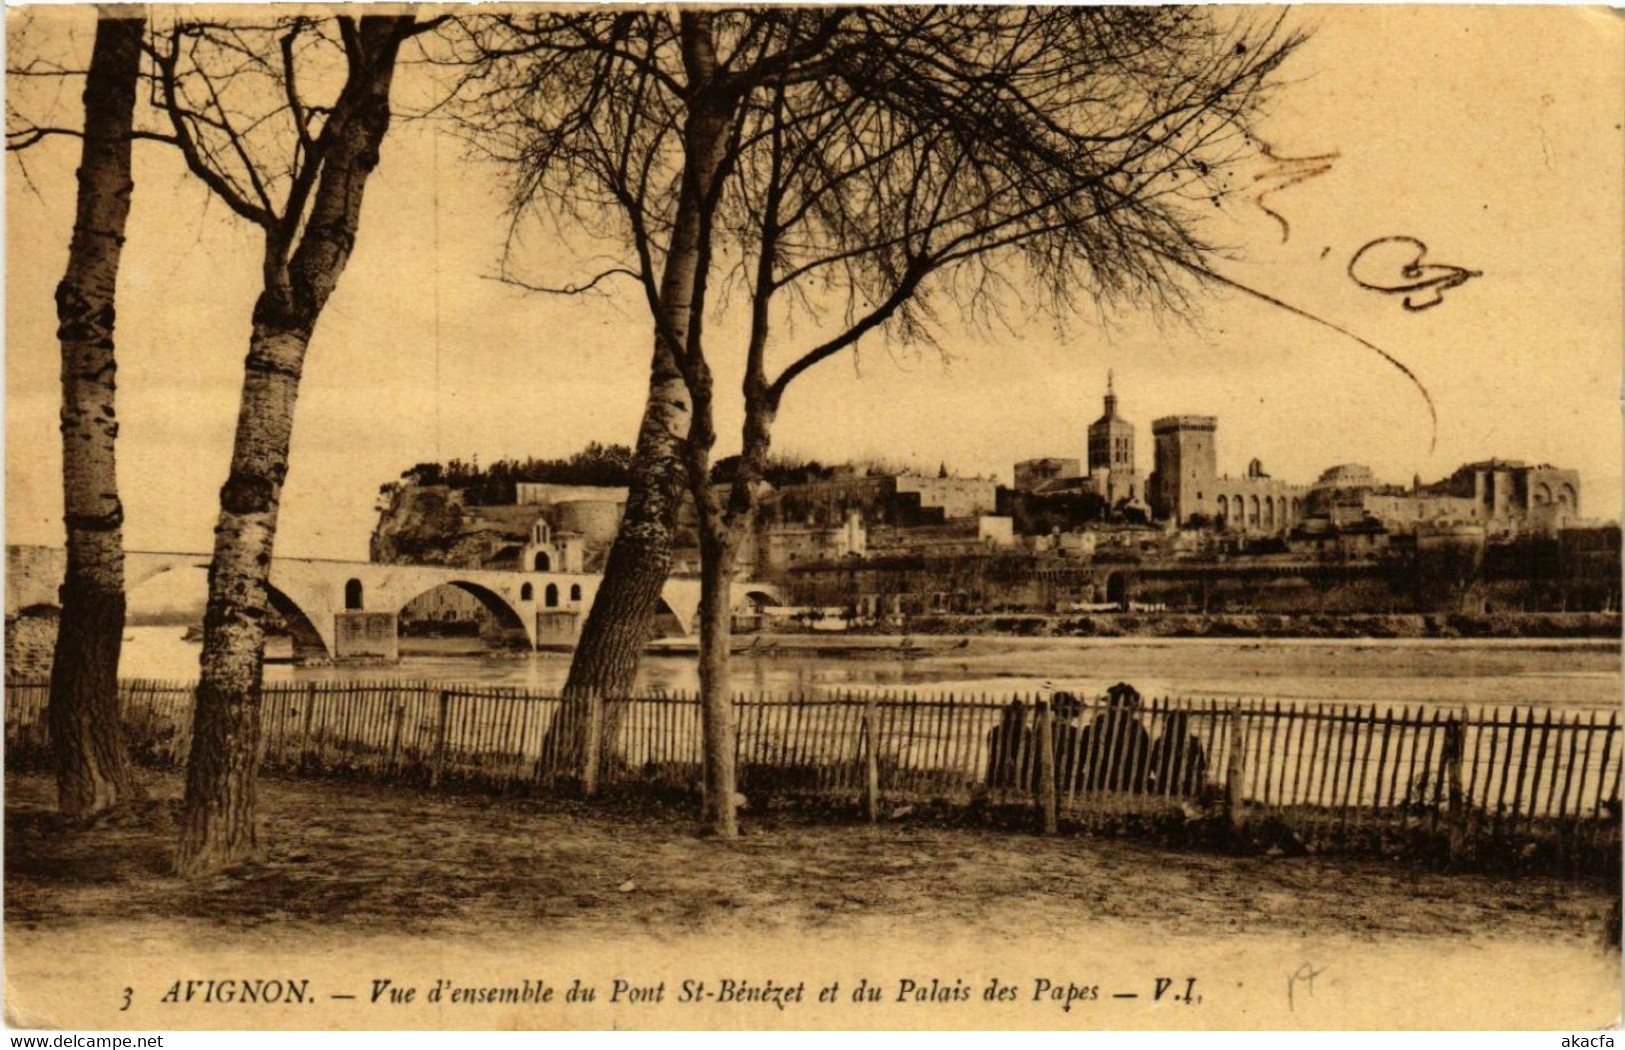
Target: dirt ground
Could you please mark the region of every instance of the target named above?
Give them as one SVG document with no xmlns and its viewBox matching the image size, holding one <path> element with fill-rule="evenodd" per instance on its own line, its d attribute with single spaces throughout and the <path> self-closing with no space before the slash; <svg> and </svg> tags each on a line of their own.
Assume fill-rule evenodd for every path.
<svg viewBox="0 0 1625 1050">
<path fill-rule="evenodd" d="M 1585 936 L 1601 928 L 1609 899 L 1600 888 L 1541 878 L 1510 879 L 1404 871 L 1389 865 L 1328 858 L 1235 857 L 1083 837 L 1046 839 L 1016 831 L 923 827 L 900 823 L 877 827 L 746 820 L 746 836 L 730 845 L 698 837 L 685 814 L 427 795 L 398 788 L 266 778 L 260 788 L 266 863 L 199 883 L 183 884 L 167 874 L 179 777 L 153 779 L 149 809 L 139 817 L 77 835 L 56 834 L 51 783 L 41 776 L 13 778 L 7 791 L 5 861 L 7 929 L 73 923 L 175 919 L 230 930 L 388 926 L 403 932 L 474 934 L 508 922 L 554 930 L 754 928 L 767 931 L 838 926 L 871 911 L 927 931 L 945 922 L 1013 937 L 1045 931 L 1087 909 L 1092 916 L 1146 923 L 1168 932 L 1335 930 L 1375 938 L 1399 935 Z"/>
<path fill-rule="evenodd" d="M 422 952 L 426 944 L 497 951 L 528 945 L 784 943 L 810 937 L 831 944 L 1008 945 L 1066 942 L 1071 953 L 1094 941 L 1120 959 L 1156 946 L 1269 944 L 1271 967 L 1286 945 L 1317 944 L 1347 960 L 1364 945 L 1479 946 L 1473 965 L 1499 970 L 1495 945 L 1558 953 L 1556 966 L 1604 964 L 1599 939 L 1610 900 L 1604 888 L 1543 878 L 1502 878 L 1405 871 L 1389 864 L 1328 858 L 1243 858 L 1086 837 L 1043 838 L 1022 832 L 893 824 L 878 826 L 817 824 L 782 816 L 747 818 L 745 836 L 735 844 L 703 839 L 686 813 L 446 796 L 361 784 L 263 779 L 260 795 L 265 863 L 189 885 L 167 874 L 181 783 L 176 775 L 149 776 L 150 800 L 140 813 L 75 834 L 61 834 L 47 777 L 10 776 L 6 791 L 5 910 L 9 980 L 48 980 L 67 953 L 110 951 L 136 959 L 154 945 L 184 952 L 189 946 L 246 953 L 333 951 L 388 935 L 387 953 Z M 1617 988 L 1617 964 L 1592 979 Z"/>
</svg>

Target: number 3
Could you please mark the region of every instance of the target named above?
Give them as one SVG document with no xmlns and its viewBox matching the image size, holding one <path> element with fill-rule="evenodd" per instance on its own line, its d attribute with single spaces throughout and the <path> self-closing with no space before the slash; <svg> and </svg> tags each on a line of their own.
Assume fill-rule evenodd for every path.
<svg viewBox="0 0 1625 1050">
<path fill-rule="evenodd" d="M 127 1011 L 131 1005 L 133 994 L 133 988 L 127 987 L 123 989 L 124 1002 L 120 1009 L 120 1012 Z"/>
</svg>

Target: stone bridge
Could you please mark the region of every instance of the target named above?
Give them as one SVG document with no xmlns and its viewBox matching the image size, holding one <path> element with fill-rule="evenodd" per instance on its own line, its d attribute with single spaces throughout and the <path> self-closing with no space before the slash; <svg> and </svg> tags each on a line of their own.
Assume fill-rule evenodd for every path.
<svg viewBox="0 0 1625 1050">
<path fill-rule="evenodd" d="M 415 598 L 442 585 L 455 586 L 479 600 L 506 635 L 533 648 L 567 648 L 572 646 L 602 577 L 597 574 L 507 571 L 274 557 L 269 576 L 270 600 L 293 634 L 296 659 L 372 657 L 394 658 L 397 654 L 397 627 L 400 611 Z M 31 607 L 56 606 L 66 563 L 64 549 L 44 546 L 7 546 L 6 611 L 8 617 Z M 673 577 L 664 586 L 658 621 L 664 635 L 686 637 L 692 633 L 700 598 L 699 580 Z M 209 567 L 210 554 L 128 551 L 125 557 L 126 592 L 133 595 L 141 585 L 170 571 Z M 742 582 L 733 584 L 734 608 L 779 604 L 782 596 L 770 585 Z"/>
</svg>

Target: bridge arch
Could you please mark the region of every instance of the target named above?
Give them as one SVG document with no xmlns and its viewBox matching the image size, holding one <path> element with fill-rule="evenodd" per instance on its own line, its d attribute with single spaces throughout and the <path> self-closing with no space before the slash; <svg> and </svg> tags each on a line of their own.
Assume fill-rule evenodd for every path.
<svg viewBox="0 0 1625 1050">
<path fill-rule="evenodd" d="M 454 587 L 474 597 L 492 617 L 502 637 L 516 642 L 522 637 L 531 648 L 535 648 L 536 634 L 534 619 L 526 615 L 501 593 L 474 581 L 452 578 L 409 594 L 394 610 L 397 616 L 406 606 L 419 597 L 443 586 Z M 521 600 L 528 600 L 525 593 L 532 585 L 525 583 L 520 590 Z"/>
<path fill-rule="evenodd" d="M 445 567 L 391 565 L 304 558 L 274 558 L 270 566 L 268 603 L 288 620 L 303 652 L 336 653 L 339 626 L 349 605 L 352 616 L 359 597 L 362 611 L 397 615 L 409 601 L 439 586 L 452 585 L 475 597 L 505 629 L 523 628 L 525 638 L 534 642 L 537 628 L 534 618 L 540 590 L 548 581 L 519 573 Z M 19 546 L 7 548 L 7 606 L 10 613 L 35 605 L 55 606 L 66 557 L 61 548 Z M 196 569 L 200 589 L 211 558 L 207 553 L 126 551 L 126 589 L 128 595 L 156 577 L 182 575 L 174 570 Z M 690 637 L 699 601 L 699 582 L 691 578 L 675 577 L 666 581 L 657 610 L 660 634 Z M 553 577 L 561 598 L 567 594 L 572 607 L 589 601 L 595 585 L 591 576 L 570 574 Z M 734 605 L 749 601 L 765 605 L 783 602 L 777 589 L 767 584 L 741 583 L 732 585 Z M 361 594 L 346 593 L 347 582 L 356 581 Z"/>
<path fill-rule="evenodd" d="M 764 588 L 758 587 L 747 587 L 738 597 L 742 600 L 748 601 L 757 606 L 778 606 L 782 604 L 779 596 Z"/>
<path fill-rule="evenodd" d="M 169 555 L 127 551 L 125 557 L 125 590 L 128 595 L 144 584 L 160 576 L 176 570 L 194 568 L 207 572 L 211 559 L 209 555 L 187 555 L 183 554 Z"/>
<path fill-rule="evenodd" d="M 651 631 L 653 637 L 688 637 L 691 633 L 693 611 L 687 619 L 676 610 L 665 595 L 657 600 Z"/>
<path fill-rule="evenodd" d="M 332 636 L 331 618 L 329 618 L 328 631 L 324 632 L 302 606 L 280 589 L 267 585 L 268 602 L 281 618 L 288 630 L 293 642 L 293 652 L 296 663 L 316 659 L 329 659 L 333 657 L 336 638 Z"/>
<path fill-rule="evenodd" d="M 295 660 L 322 660 L 332 658 L 336 640 L 331 613 L 331 597 L 302 592 L 267 581 L 267 604 L 282 620 L 292 638 Z M 207 560 L 199 560 L 199 556 L 169 556 L 133 552 L 126 557 L 127 569 L 125 593 L 128 606 L 135 607 L 138 591 L 160 579 L 194 568 L 199 574 L 196 581 L 203 603 L 207 601 Z M 314 617 L 309 610 L 316 610 Z"/>
</svg>

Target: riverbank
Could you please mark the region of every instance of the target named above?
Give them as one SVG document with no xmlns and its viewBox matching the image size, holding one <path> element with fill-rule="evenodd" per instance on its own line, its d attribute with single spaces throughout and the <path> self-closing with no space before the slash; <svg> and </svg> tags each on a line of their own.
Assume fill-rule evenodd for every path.
<svg viewBox="0 0 1625 1050">
<path fill-rule="evenodd" d="M 1118 681 L 1129 681 L 1147 695 L 1263 699 L 1289 704 L 1329 703 L 1459 706 L 1493 705 L 1564 709 L 1617 709 L 1622 686 L 1618 639 L 1285 639 L 1046 637 L 915 635 L 906 640 L 896 636 L 822 632 L 740 636 L 732 666 L 734 689 L 777 696 L 817 696 L 864 690 L 986 696 L 997 699 L 1054 688 L 1095 696 Z M 571 655 L 554 652 L 492 654 L 442 649 L 423 653 L 406 652 L 396 665 L 266 666 L 267 681 L 432 681 L 551 690 L 563 687 Z M 128 629 L 119 673 L 125 678 L 187 682 L 197 678 L 199 647 L 169 627 Z M 657 642 L 642 661 L 635 686 L 639 691 L 692 692 L 698 688 L 694 640 Z"/>
<path fill-rule="evenodd" d="M 95 1007 L 74 1026 L 220 1027 L 222 1014 L 165 1012 L 156 1001 L 173 975 L 277 973 L 271 960 L 292 956 L 295 973 L 342 971 L 350 984 L 322 990 L 366 994 L 371 977 L 423 984 L 447 978 L 542 977 L 568 987 L 573 965 L 589 976 L 784 976 L 896 985 L 900 974 L 984 984 L 1049 974 L 1103 986 L 1103 1001 L 1069 1012 L 987 1014 L 990 1025 L 1157 1028 L 1172 1020 L 1148 1001 L 1154 975 L 1196 975 L 1207 991 L 1206 1010 L 1179 1014 L 1179 1025 L 1444 1027 L 1599 1027 L 1618 1014 L 1618 960 L 1599 946 L 1610 897 L 1602 887 L 1537 877 L 1506 878 L 1407 871 L 1391 864 L 1326 857 L 1238 857 L 1117 840 L 923 824 L 828 825 L 781 813 L 745 815 L 745 836 L 735 844 L 698 838 L 688 811 L 444 797 L 384 786 L 262 778 L 259 796 L 265 863 L 192 884 L 168 876 L 181 778 L 146 773 L 149 801 L 137 814 L 72 834 L 57 825 L 48 778 L 10 775 L 6 793 L 6 934 L 10 1008 L 49 1018 L 53 987 Z M 1283 980 L 1304 964 L 1331 968 L 1310 1002 L 1287 1000 Z M 429 1026 L 493 1027 L 493 1013 L 440 1011 L 417 1021 Z M 1562 975 L 1549 994 L 1506 995 L 1497 970 L 1540 984 L 1542 974 Z M 321 1017 L 343 1027 L 391 1027 L 406 1014 L 366 1012 Z M 739 1013 L 740 1023 L 802 1027 L 826 1023 L 804 1013 L 786 1018 L 771 1011 Z M 617 1024 L 680 1026 L 682 1014 L 620 1015 Z M 1418 971 L 1451 994 L 1431 998 L 1406 985 Z M 117 1012 L 123 986 L 139 990 L 134 1012 Z M 1112 1002 L 1112 991 L 1141 991 L 1146 1003 Z M 909 1015 L 885 1014 L 875 1023 L 906 1027 Z"/>
<path fill-rule="evenodd" d="M 906 629 L 869 629 L 864 632 L 891 636 L 902 635 L 1000 636 L 1023 637 L 1336 639 L 1555 639 L 1568 638 L 1621 639 L 1622 621 L 1619 613 L 1383 614 L 1222 614 L 1208 615 L 1162 612 L 1132 612 L 1103 614 L 1000 614 L 924 615 L 911 618 Z M 774 634 L 817 633 L 784 628 Z"/>
</svg>

